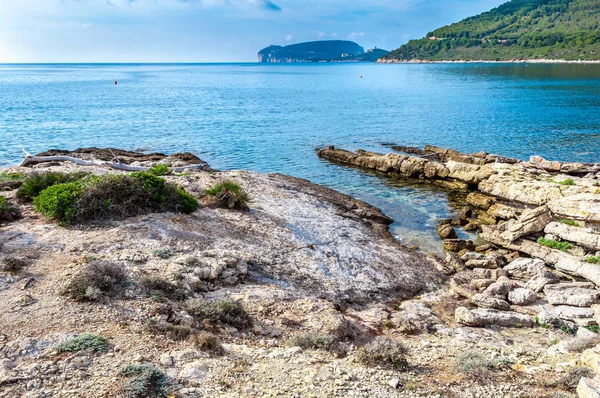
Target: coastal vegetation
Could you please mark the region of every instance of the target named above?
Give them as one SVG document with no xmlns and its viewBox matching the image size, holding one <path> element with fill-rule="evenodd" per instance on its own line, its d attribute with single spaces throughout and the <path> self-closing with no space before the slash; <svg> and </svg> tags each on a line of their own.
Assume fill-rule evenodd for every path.
<svg viewBox="0 0 600 398">
<path fill-rule="evenodd" d="M 0 223 L 12 221 L 18 219 L 21 215 L 19 207 L 4 196 L 0 195 Z"/>
<path fill-rule="evenodd" d="M 231 180 L 224 180 L 213 185 L 205 190 L 205 194 L 216 197 L 214 203 L 216 207 L 235 209 L 240 209 L 242 210 L 247 209 L 250 198 L 246 191 L 236 182 Z"/>
<path fill-rule="evenodd" d="M 85 268 L 72 278 L 63 291 L 63 294 L 77 301 L 94 301 L 106 296 L 113 296 L 117 294 L 123 286 L 127 279 L 127 273 L 124 267 L 120 264 L 108 261 L 95 260 L 86 265 Z"/>
<path fill-rule="evenodd" d="M 123 390 L 128 398 L 159 398 L 167 396 L 171 386 L 165 374 L 158 369 L 148 364 L 133 364 L 121 368 L 118 373 L 127 379 L 123 384 Z"/>
<path fill-rule="evenodd" d="M 600 60 L 600 2 L 593 0 L 512 0 L 490 11 L 438 29 L 428 33 L 424 38 L 410 41 L 382 59 L 407 61 L 412 60 L 442 61 L 475 60 L 498 61 L 528 59 Z"/>
<path fill-rule="evenodd" d="M 541 244 L 541 245 L 566 252 L 572 248 L 573 246 L 571 243 L 567 242 L 559 242 L 555 240 L 543 238 L 544 237 L 540 237 L 537 241 L 537 243 Z"/>
<path fill-rule="evenodd" d="M 84 333 L 76 337 L 66 341 L 60 344 L 55 348 L 58 353 L 74 352 L 78 352 L 86 350 L 96 352 L 106 352 L 108 347 L 108 341 L 104 337 L 97 334 L 91 333 Z"/>
<path fill-rule="evenodd" d="M 22 196 L 33 199 L 35 210 L 66 225 L 75 223 L 79 224 L 97 220 L 118 219 L 154 212 L 180 212 L 188 214 L 198 209 L 198 201 L 183 190 L 159 177 L 147 172 L 135 172 L 130 174 L 95 176 L 74 176 L 54 174 L 37 175 L 27 180 L 21 188 Z"/>
</svg>

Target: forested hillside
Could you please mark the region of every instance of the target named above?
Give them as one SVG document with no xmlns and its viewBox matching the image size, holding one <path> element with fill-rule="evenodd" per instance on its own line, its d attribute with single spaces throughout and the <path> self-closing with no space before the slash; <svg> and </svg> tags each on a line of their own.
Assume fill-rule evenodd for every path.
<svg viewBox="0 0 600 398">
<path fill-rule="evenodd" d="M 600 0 L 513 0 L 490 11 L 441 28 L 427 34 L 425 38 L 411 41 L 384 57 L 384 59 L 405 61 L 410 60 L 496 60 L 537 59 L 596 60 L 600 59 Z"/>
</svg>

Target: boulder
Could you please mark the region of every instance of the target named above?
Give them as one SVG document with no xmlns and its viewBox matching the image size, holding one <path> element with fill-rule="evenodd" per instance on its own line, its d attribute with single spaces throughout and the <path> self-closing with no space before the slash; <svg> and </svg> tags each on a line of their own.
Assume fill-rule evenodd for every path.
<svg viewBox="0 0 600 398">
<path fill-rule="evenodd" d="M 482 294 L 476 294 L 471 298 L 471 302 L 475 305 L 481 308 L 488 308 L 500 310 L 505 310 L 505 311 L 510 309 L 510 304 L 504 300 L 492 297 Z"/>
<path fill-rule="evenodd" d="M 488 214 L 494 217 L 505 220 L 514 219 L 519 217 L 525 209 L 524 207 L 518 207 L 514 205 L 502 203 L 493 203 L 487 211 Z"/>
<path fill-rule="evenodd" d="M 506 327 L 522 326 L 529 327 L 533 325 L 532 319 L 526 315 L 511 311 L 501 311 L 493 309 L 478 309 L 470 310 L 464 307 L 458 307 L 455 312 L 455 319 L 458 323 L 469 326 L 481 327 L 491 325 L 508 326 Z"/>
<path fill-rule="evenodd" d="M 484 279 L 475 279 L 471 280 L 470 285 L 473 288 L 479 291 L 486 289 L 488 287 L 496 281 L 493 279 L 488 279 L 482 278 Z"/>
<path fill-rule="evenodd" d="M 468 241 L 457 239 L 445 239 L 444 242 L 444 248 L 449 251 L 454 252 L 458 252 L 465 249 L 469 250 L 473 250 L 474 249 L 474 245 L 472 241 Z"/>
<path fill-rule="evenodd" d="M 491 225 L 495 224 L 499 221 L 495 217 L 484 211 L 481 211 L 477 212 L 477 220 L 478 224 L 482 224 Z"/>
<path fill-rule="evenodd" d="M 564 240 L 577 243 L 578 244 L 589 249 L 596 250 L 600 250 L 600 234 L 595 233 L 592 229 L 583 228 L 557 222 L 550 222 L 543 231 L 547 234 L 552 234 L 557 236 Z"/>
<path fill-rule="evenodd" d="M 572 219 L 594 222 L 600 222 L 600 194 L 600 187 L 589 187 L 590 189 L 594 189 L 595 193 L 583 193 L 575 195 L 556 198 L 547 205 L 553 213 Z"/>
<path fill-rule="evenodd" d="M 484 254 L 470 251 L 465 253 L 460 257 L 462 261 L 481 260 L 485 259 L 486 257 Z"/>
<path fill-rule="evenodd" d="M 504 239 L 512 242 L 521 237 L 537 232 L 543 231 L 546 226 L 552 221 L 552 214 L 547 206 L 543 206 L 526 211 L 515 221 L 509 221 L 505 231 L 503 232 L 502 237 Z"/>
<path fill-rule="evenodd" d="M 463 207 L 459 215 L 459 220 L 464 224 L 468 223 L 467 220 L 472 217 L 472 209 L 470 206 L 467 206 Z"/>
<path fill-rule="evenodd" d="M 494 169 L 488 166 L 478 165 L 474 165 L 456 162 L 451 160 L 444 164 L 449 171 L 448 177 L 471 184 L 479 184 L 497 172 Z"/>
<path fill-rule="evenodd" d="M 596 324 L 594 317 L 594 311 L 589 308 L 585 308 L 568 306 L 556 306 L 553 310 L 560 319 L 573 322 L 581 326 L 587 326 Z"/>
<path fill-rule="evenodd" d="M 582 377 L 579 382 L 576 392 L 577 392 L 578 398 L 600 398 L 600 382 L 595 380 L 584 377 Z"/>
<path fill-rule="evenodd" d="M 505 299 L 509 292 L 510 292 L 519 286 L 515 281 L 511 280 L 503 276 L 498 278 L 496 282 L 488 287 L 484 292 L 484 294 L 490 297 L 494 297 L 498 298 Z"/>
<path fill-rule="evenodd" d="M 493 197 L 483 194 L 479 192 L 472 192 L 467 195 L 466 202 L 476 207 L 486 210 L 495 203 L 495 199 Z"/>
<path fill-rule="evenodd" d="M 599 302 L 600 294 L 594 287 L 593 283 L 579 282 L 573 283 L 562 283 L 549 285 L 545 286 L 544 291 L 547 300 L 550 304 L 557 305 L 565 305 L 581 307 L 588 307 Z"/>
<path fill-rule="evenodd" d="M 475 275 L 470 271 L 466 270 L 458 273 L 454 275 L 450 281 L 450 286 L 453 291 L 460 296 L 469 299 L 477 293 L 471 286 L 470 284 L 472 280 L 476 279 Z"/>
<path fill-rule="evenodd" d="M 436 226 L 436 231 L 440 237 L 444 240 L 445 239 L 456 239 L 459 237 L 458 236 L 452 225 L 448 224 L 440 224 L 437 228 Z"/>
<path fill-rule="evenodd" d="M 534 291 L 527 289 L 522 288 L 518 288 L 508 293 L 508 301 L 513 304 L 518 305 L 527 305 L 535 303 L 537 300 L 537 295 Z"/>
<path fill-rule="evenodd" d="M 496 269 L 500 266 L 499 265 L 497 260 L 493 258 L 483 258 L 485 259 L 471 260 L 467 261 L 464 265 L 468 268 L 477 268 L 492 269 Z"/>
<path fill-rule="evenodd" d="M 582 353 L 581 360 L 582 364 L 591 368 L 598 374 L 600 374 L 600 344 L 594 347 L 587 350 Z"/>
<path fill-rule="evenodd" d="M 457 255 L 453 253 L 447 252 L 445 257 L 446 263 L 447 263 L 452 267 L 454 268 L 455 272 L 459 272 L 465 270 L 465 266 L 463 261 Z"/>
<path fill-rule="evenodd" d="M 472 270 L 475 275 L 479 278 L 486 279 L 490 279 L 495 281 L 499 278 L 503 276 L 507 276 L 507 272 L 505 270 L 501 269 L 495 269 L 477 268 L 473 268 Z"/>
</svg>

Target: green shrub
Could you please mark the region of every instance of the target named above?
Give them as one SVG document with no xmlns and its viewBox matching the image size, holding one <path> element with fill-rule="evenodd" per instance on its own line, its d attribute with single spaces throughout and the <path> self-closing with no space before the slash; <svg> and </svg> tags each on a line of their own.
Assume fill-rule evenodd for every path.
<svg viewBox="0 0 600 398">
<path fill-rule="evenodd" d="M 17 272 L 21 270 L 27 266 L 28 262 L 20 258 L 8 256 L 6 257 L 0 258 L 0 269 L 4 272 Z"/>
<path fill-rule="evenodd" d="M 208 352 L 215 355 L 221 355 L 224 351 L 224 350 L 218 337 L 212 333 L 206 332 L 201 332 L 191 336 L 190 341 L 194 346 L 196 348 L 202 351 Z"/>
<path fill-rule="evenodd" d="M 125 270 L 121 265 L 106 261 L 94 261 L 87 264 L 84 270 L 75 276 L 66 287 L 63 293 L 73 299 L 79 301 L 83 301 L 87 300 L 92 301 L 99 299 L 102 295 L 113 295 L 117 293 L 128 278 Z"/>
<path fill-rule="evenodd" d="M 560 224 L 561 223 L 577 227 L 580 227 L 580 224 L 577 222 L 573 220 L 567 219 L 564 219 L 560 220 Z"/>
<path fill-rule="evenodd" d="M 250 198 L 246 192 L 237 182 L 230 180 L 225 180 L 214 185 L 205 190 L 205 193 L 215 197 L 215 206 L 217 207 L 235 209 L 241 209 L 243 210 L 248 208 L 248 202 L 250 202 Z"/>
<path fill-rule="evenodd" d="M 57 184 L 61 184 L 75 181 L 76 179 L 66 174 L 55 172 L 35 172 L 30 175 L 21 186 L 17 192 L 17 196 L 21 199 L 31 201 L 36 197 L 44 190 L 49 187 Z"/>
<path fill-rule="evenodd" d="M 576 334 L 576 330 L 571 328 L 570 327 L 566 325 L 562 325 L 560 328 L 564 333 L 570 335 L 574 335 Z"/>
<path fill-rule="evenodd" d="M 153 318 L 146 320 L 145 324 L 146 328 L 152 333 L 157 334 L 162 334 L 174 340 L 184 340 L 189 337 L 191 333 L 191 329 L 187 326 L 177 325 Z"/>
<path fill-rule="evenodd" d="M 182 301 L 186 299 L 187 295 L 185 291 L 175 284 L 157 276 L 143 276 L 138 283 L 146 289 L 151 297 L 152 297 L 157 301 L 163 301 L 162 298 L 167 298 L 175 300 Z"/>
<path fill-rule="evenodd" d="M 456 364 L 459 371 L 463 373 L 469 373 L 473 371 L 486 370 L 491 370 L 495 368 L 494 364 L 486 359 L 480 354 L 475 352 L 467 352 L 460 355 L 457 360 Z"/>
<path fill-rule="evenodd" d="M 18 173 L 14 173 L 0 172 L 0 190 L 10 190 L 15 189 L 20 187 L 26 178 L 24 174 Z"/>
<path fill-rule="evenodd" d="M 289 341 L 290 346 L 296 346 L 305 349 L 320 349 L 328 351 L 332 350 L 339 343 L 339 339 L 333 336 L 324 334 L 312 333 L 303 333 L 292 337 Z"/>
<path fill-rule="evenodd" d="M 0 223 L 13 221 L 21 217 L 21 213 L 19 207 L 4 197 L 4 196 L 0 195 Z"/>
<path fill-rule="evenodd" d="M 363 364 L 371 366 L 382 366 L 399 370 L 405 370 L 408 365 L 406 358 L 408 351 L 406 347 L 400 342 L 384 336 L 378 336 L 359 349 L 357 358 Z"/>
<path fill-rule="evenodd" d="M 206 320 L 213 322 L 219 321 L 241 329 L 246 328 L 252 325 L 252 319 L 240 303 L 229 300 L 224 300 L 216 302 L 211 302 L 200 299 L 194 299 L 187 302 L 186 308 L 190 314 L 201 321 Z"/>
<path fill-rule="evenodd" d="M 171 250 L 172 249 L 166 248 L 168 249 L 157 249 L 152 252 L 152 254 L 156 257 L 163 259 L 167 259 L 171 257 L 172 257 L 173 253 Z"/>
<path fill-rule="evenodd" d="M 76 205 L 78 201 L 84 195 L 83 185 L 79 182 L 72 182 L 53 185 L 45 189 L 37 196 L 33 200 L 35 210 L 50 218 L 60 221 L 62 225 L 70 224 L 77 212 Z"/>
<path fill-rule="evenodd" d="M 600 255 L 598 256 L 593 256 L 587 257 L 586 261 L 589 263 L 598 264 L 600 264 Z"/>
<path fill-rule="evenodd" d="M 127 398 L 159 398 L 166 397 L 171 386 L 166 377 L 161 371 L 148 364 L 135 364 L 122 367 L 119 371 L 119 375 L 130 378 L 122 384 Z"/>
<path fill-rule="evenodd" d="M 575 185 L 575 183 L 573 179 L 569 178 L 559 182 L 560 185 L 571 186 Z"/>
<path fill-rule="evenodd" d="M 598 334 L 600 329 L 599 325 L 589 325 L 587 326 L 582 326 L 586 329 L 594 333 Z"/>
<path fill-rule="evenodd" d="M 77 223 L 83 223 L 96 220 L 117 219 L 122 219 L 133 216 L 155 212 L 176 212 L 191 213 L 198 209 L 198 201 L 181 189 L 159 177 L 143 172 L 130 173 L 132 174 L 96 176 L 75 182 L 54 185 L 41 192 L 34 200 L 36 210 L 49 217 L 59 220 L 63 225 Z"/>
<path fill-rule="evenodd" d="M 553 249 L 557 249 L 566 252 L 572 248 L 573 246 L 571 243 L 567 242 L 560 242 L 553 240 L 540 237 L 536 242 L 540 244 L 549 247 Z"/>
<path fill-rule="evenodd" d="M 148 172 L 156 176 L 162 176 L 167 175 L 171 172 L 170 171 L 168 166 L 164 164 L 157 164 L 156 166 L 152 167 L 148 170 Z"/>
<path fill-rule="evenodd" d="M 108 344 L 107 340 L 103 337 L 99 335 L 91 333 L 83 333 L 76 337 L 60 344 L 56 347 L 56 351 L 60 353 L 69 352 L 77 352 L 87 350 L 95 352 L 106 352 L 107 350 Z"/>
</svg>

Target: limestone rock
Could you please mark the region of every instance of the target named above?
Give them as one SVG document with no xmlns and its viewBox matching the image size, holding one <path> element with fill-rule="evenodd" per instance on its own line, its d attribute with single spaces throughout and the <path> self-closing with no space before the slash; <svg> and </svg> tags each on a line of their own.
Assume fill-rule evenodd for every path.
<svg viewBox="0 0 600 398">
<path fill-rule="evenodd" d="M 527 305 L 535 303 L 537 299 L 537 295 L 534 291 L 527 289 L 522 288 L 518 288 L 508 293 L 508 301 L 513 304 L 518 305 Z"/>
<path fill-rule="evenodd" d="M 552 216 L 548 207 L 546 206 L 542 206 L 535 209 L 526 211 L 515 221 L 509 221 L 510 224 L 502 235 L 502 238 L 512 242 L 521 237 L 537 232 L 543 231 L 548 224 L 552 220 Z"/>
<path fill-rule="evenodd" d="M 573 226 L 557 222 L 550 222 L 543 231 L 547 234 L 553 234 L 565 240 L 576 243 L 587 248 L 594 250 L 600 250 L 600 234 L 594 232 L 590 229 Z"/>
<path fill-rule="evenodd" d="M 453 253 L 447 252 L 446 255 L 445 259 L 448 264 L 454 268 L 455 272 L 459 272 L 464 270 L 465 268 L 464 262 L 457 255 Z"/>
<path fill-rule="evenodd" d="M 472 192 L 467 195 L 466 202 L 476 207 L 486 210 L 495 203 L 495 199 L 493 197 L 477 192 Z"/>
<path fill-rule="evenodd" d="M 600 382 L 595 380 L 584 377 L 582 377 L 577 387 L 577 392 L 578 398 L 600 398 Z"/>
<path fill-rule="evenodd" d="M 484 294 L 490 297 L 494 297 L 498 298 L 505 299 L 509 292 L 510 292 L 519 286 L 515 281 L 510 280 L 506 277 L 500 277 L 496 282 L 488 287 L 484 292 Z"/>
<path fill-rule="evenodd" d="M 475 305 L 481 308 L 488 308 L 500 310 L 505 310 L 505 311 L 510 309 L 510 304 L 504 300 L 492 297 L 482 294 L 476 294 L 471 298 L 471 302 Z"/>
<path fill-rule="evenodd" d="M 521 207 L 517 207 L 517 205 L 504 203 L 493 203 L 488 210 L 487 208 L 487 213 L 492 216 L 498 218 L 505 220 L 514 219 L 519 217 L 525 209 L 521 204 Z"/>
<path fill-rule="evenodd" d="M 469 326 L 480 326 L 495 325 L 513 327 L 517 325 L 528 327 L 533 325 L 532 319 L 526 315 L 511 311 L 500 311 L 493 309 L 478 309 L 470 310 L 464 307 L 458 307 L 455 312 L 455 318 L 457 322 Z"/>
<path fill-rule="evenodd" d="M 478 184 L 492 175 L 496 173 L 496 172 L 493 168 L 486 166 L 466 164 L 453 161 L 448 161 L 445 165 L 449 172 L 449 177 L 471 184 Z"/>
<path fill-rule="evenodd" d="M 440 238 L 445 239 L 456 239 L 459 237 L 458 236 L 452 225 L 448 224 L 442 224 L 437 227 L 436 226 L 436 231 L 440 237 Z"/>
<path fill-rule="evenodd" d="M 599 302 L 600 294 L 591 283 L 564 283 L 548 285 L 544 288 L 544 292 L 549 303 L 555 305 L 567 305 L 581 307 L 588 307 Z"/>
<path fill-rule="evenodd" d="M 596 324 L 594 317 L 594 312 L 589 308 L 585 308 L 569 306 L 554 306 L 554 311 L 559 318 L 563 320 L 570 321 L 582 326 L 586 326 Z"/>
<path fill-rule="evenodd" d="M 474 246 L 472 241 L 468 241 L 457 239 L 445 239 L 444 242 L 444 248 L 449 251 L 456 252 L 466 249 L 470 250 L 474 249 Z"/>
<path fill-rule="evenodd" d="M 587 350 L 583 352 L 581 358 L 581 362 L 585 365 L 591 368 L 598 374 L 600 374 L 600 344 L 595 347 Z"/>
<path fill-rule="evenodd" d="M 577 220 L 596 222 L 600 222 L 600 194 L 600 188 L 595 188 L 596 193 L 583 193 L 575 195 L 557 198 L 549 203 L 548 207 L 555 213 L 565 217 Z"/>
</svg>

